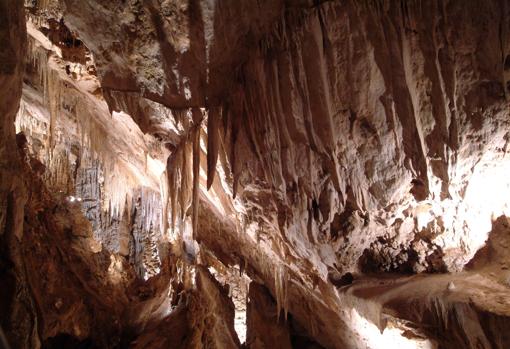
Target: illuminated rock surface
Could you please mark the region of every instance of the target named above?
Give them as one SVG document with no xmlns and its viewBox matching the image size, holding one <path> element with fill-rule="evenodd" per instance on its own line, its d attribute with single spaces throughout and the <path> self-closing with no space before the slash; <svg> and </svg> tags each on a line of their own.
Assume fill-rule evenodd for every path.
<svg viewBox="0 0 510 349">
<path fill-rule="evenodd" d="M 510 223 L 510 100 L 510 4 L 505 0 L 362 1 L 260 0 L 147 0 L 25 0 L 0 1 L 0 252 L 0 324 L 12 348 L 473 348 L 510 348 Z"/>
</svg>

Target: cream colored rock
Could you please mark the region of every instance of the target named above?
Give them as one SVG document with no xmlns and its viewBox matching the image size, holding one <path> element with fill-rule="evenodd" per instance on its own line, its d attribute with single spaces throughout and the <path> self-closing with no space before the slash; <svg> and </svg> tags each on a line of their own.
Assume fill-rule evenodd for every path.
<svg viewBox="0 0 510 349">
<path fill-rule="evenodd" d="M 94 293 L 117 292 L 134 301 L 131 307 L 120 301 L 111 314 L 125 313 L 124 322 L 111 325 L 108 330 L 128 329 L 126 336 L 105 344 L 104 338 L 89 337 L 94 321 L 77 321 L 77 314 L 89 314 L 96 308 L 78 306 L 64 317 L 54 313 L 55 296 L 39 317 L 55 319 L 59 326 L 45 327 L 42 335 L 72 332 L 73 338 L 112 346 L 114 341 L 139 347 L 239 347 L 232 325 L 232 306 L 223 290 L 199 265 L 218 267 L 220 281 L 233 270 L 244 271 L 253 280 L 268 289 L 278 314 L 291 319 L 287 329 L 268 321 L 265 332 L 284 334 L 296 346 L 296 332 L 302 332 L 308 346 L 330 348 L 429 347 L 504 347 L 508 341 L 505 334 L 507 270 L 504 216 L 509 215 L 510 78 L 510 6 L 502 0 L 364 1 L 252 0 L 232 1 L 54 0 L 28 4 L 29 67 L 24 79 L 35 84 L 43 76 L 43 89 L 25 87 L 18 128 L 25 131 L 27 169 L 14 171 L 28 175 L 27 183 L 41 183 L 28 202 L 27 222 L 55 222 L 59 234 L 72 225 L 71 240 L 57 246 L 80 245 L 76 258 L 65 263 L 65 268 L 81 261 L 87 266 L 71 274 L 79 276 L 92 269 Z M 77 213 L 67 225 L 47 207 L 55 199 L 46 195 L 45 187 L 66 192 L 72 207 L 85 209 L 88 221 Z M 443 275 L 387 278 L 384 273 L 439 273 Z M 469 297 L 495 295 L 497 300 L 468 302 Z M 81 294 L 74 282 L 68 284 L 70 299 Z M 5 145 L 16 155 L 12 128 Z M 91 245 L 91 230 L 106 249 Z M 454 314 L 453 337 L 444 336 Z M 21 213 L 17 211 L 16 232 L 21 235 Z M 45 265 L 61 267 L 52 254 Z M 384 326 L 381 316 L 388 317 L 387 333 L 378 333 Z M 492 257 L 481 258 L 486 243 Z M 98 266 L 90 261 L 107 253 Z M 33 230 L 44 238 L 49 229 Z M 100 286 L 107 272 L 111 280 Z"/>
</svg>

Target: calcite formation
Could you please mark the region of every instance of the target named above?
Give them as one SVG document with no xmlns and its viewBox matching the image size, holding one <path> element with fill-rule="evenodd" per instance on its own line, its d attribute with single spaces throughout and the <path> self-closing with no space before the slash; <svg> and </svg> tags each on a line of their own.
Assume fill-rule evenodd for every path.
<svg viewBox="0 0 510 349">
<path fill-rule="evenodd" d="M 0 326 L 11 348 L 510 348 L 510 254 L 510 175 L 510 3 L 506 0 L 236 0 L 24 0 L 0 0 L 0 219 Z"/>
</svg>

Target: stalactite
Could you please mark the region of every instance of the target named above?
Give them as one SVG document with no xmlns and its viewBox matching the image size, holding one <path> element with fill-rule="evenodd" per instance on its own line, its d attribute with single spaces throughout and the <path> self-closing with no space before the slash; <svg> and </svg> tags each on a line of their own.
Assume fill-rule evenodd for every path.
<svg viewBox="0 0 510 349">
<path fill-rule="evenodd" d="M 46 94 L 45 92 L 46 101 L 50 114 L 49 129 L 48 146 L 51 151 L 55 146 L 55 127 L 60 111 L 61 85 L 59 74 L 54 70 L 50 69 L 48 73 L 47 79 Z"/>
<path fill-rule="evenodd" d="M 181 177 L 181 185 L 179 198 L 180 210 L 180 220 L 183 221 L 191 202 L 192 180 L 192 144 L 188 141 L 184 142 L 183 150 L 181 153 L 182 160 Z"/>
<path fill-rule="evenodd" d="M 193 132 L 193 182 L 192 205 L 192 216 L 193 236 L 194 240 L 196 236 L 198 228 L 199 200 L 200 164 L 200 155 L 201 151 L 200 146 L 200 133 L 201 131 L 200 124 L 197 124 Z"/>
<path fill-rule="evenodd" d="M 38 83 L 43 89 L 43 95 L 45 99 L 47 86 L 48 64 L 48 52 L 37 44 L 34 39 L 29 38 L 27 48 L 27 62 L 36 74 Z"/>
<path fill-rule="evenodd" d="M 197 125 L 189 128 L 187 134 L 177 146 L 167 161 L 167 173 L 169 192 L 168 197 L 168 201 L 170 208 L 171 231 L 175 231 L 176 227 L 184 227 L 185 223 L 185 217 L 190 206 L 192 206 L 192 225 L 195 221 L 193 217 L 198 217 L 198 212 L 195 207 L 194 202 L 198 203 L 198 199 L 200 159 L 200 122 Z"/>
<path fill-rule="evenodd" d="M 177 211 L 177 201 L 179 189 L 178 187 L 182 156 L 181 155 L 182 149 L 178 148 L 168 157 L 167 163 L 167 172 L 169 191 L 168 199 L 170 208 L 170 213 L 171 229 L 173 233 L 175 229 Z"/>
<path fill-rule="evenodd" d="M 167 182 L 160 177 L 159 162 L 166 151 L 148 135 L 143 135 L 126 113 L 109 114 L 103 100 L 85 90 L 79 82 L 82 78 L 95 85 L 96 81 L 88 70 L 78 77 L 66 70 L 66 60 L 46 41 L 37 26 L 30 26 L 23 102 L 16 120 L 16 129 L 27 134 L 29 150 L 40 162 L 34 161 L 43 180 L 59 203 L 81 208 L 92 227 L 92 235 L 105 251 L 127 255 L 129 245 L 136 256 L 136 268 L 140 277 L 147 278 L 158 273 L 161 262 L 159 257 L 158 244 L 161 239 L 161 230 L 166 228 L 162 200 L 167 201 Z M 185 178 L 177 184 L 173 181 L 174 189 L 183 184 L 189 189 L 183 192 L 188 193 L 191 187 L 190 180 Z M 183 147 L 189 152 L 187 165 L 191 166 L 191 145 Z M 46 1 L 41 8 L 54 5 L 55 1 Z M 135 232 L 131 245 L 126 244 L 128 237 Z M 185 212 L 190 200 L 186 198 L 183 206 Z M 124 135 L 133 139 L 123 139 Z"/>
<path fill-rule="evenodd" d="M 208 139 L 207 150 L 207 189 L 209 190 L 213 183 L 216 172 L 216 166 L 218 158 L 219 146 L 219 129 L 221 116 L 221 112 L 219 107 L 212 107 L 209 111 L 207 127 L 207 135 Z"/>
<path fill-rule="evenodd" d="M 164 170 L 160 177 L 160 184 L 161 202 L 162 206 L 161 227 L 161 232 L 166 235 L 168 230 L 168 224 L 169 196 L 170 192 L 167 172 L 167 169 Z"/>
<path fill-rule="evenodd" d="M 26 121 L 28 118 L 26 117 L 27 113 L 25 106 L 25 104 L 22 99 L 20 102 L 20 106 L 15 120 L 15 125 L 16 133 L 18 133 L 22 131 L 25 132 L 25 130 L 30 133 L 32 130 L 31 128 L 27 128 L 26 125 Z"/>
<path fill-rule="evenodd" d="M 51 4 L 53 0 L 38 0 L 38 5 L 39 9 L 43 11 L 48 9 Z"/>
<path fill-rule="evenodd" d="M 288 309 L 287 290 L 287 276 L 285 266 L 279 265 L 274 270 L 275 276 L 274 274 L 275 288 L 275 294 L 277 306 L 277 316 L 279 320 L 281 312 L 283 309 L 285 322 L 287 320 Z"/>
<path fill-rule="evenodd" d="M 229 138 L 230 145 L 228 157 L 231 166 L 233 198 L 235 199 L 238 193 L 239 177 L 242 169 L 239 163 L 240 161 L 236 153 L 238 139 L 242 126 L 243 128 L 242 121 L 244 119 L 245 113 L 248 110 L 246 104 L 246 97 L 242 87 L 238 86 L 234 93 L 228 115 L 223 117 L 227 119 L 227 128 L 229 131 Z"/>
<path fill-rule="evenodd" d="M 130 257 L 131 263 L 135 266 L 138 276 L 146 280 L 160 272 L 161 264 L 161 259 L 159 255 L 158 243 L 161 239 L 161 231 L 160 222 L 162 213 L 162 209 L 160 197 L 158 193 L 149 188 L 141 188 L 137 194 L 133 199 L 131 213 L 131 226 Z"/>
</svg>

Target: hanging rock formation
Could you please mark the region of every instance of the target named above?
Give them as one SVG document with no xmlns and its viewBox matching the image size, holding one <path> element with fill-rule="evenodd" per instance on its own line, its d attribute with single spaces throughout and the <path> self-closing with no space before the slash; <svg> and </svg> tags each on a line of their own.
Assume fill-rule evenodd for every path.
<svg viewBox="0 0 510 349">
<path fill-rule="evenodd" d="M 0 325 L 12 348 L 505 348 L 509 347 L 510 288 L 508 222 L 510 215 L 510 3 L 505 0 L 345 0 L 339 1 L 309 0 L 110 0 L 4 0 L 0 2 L 0 138 Z"/>
</svg>

